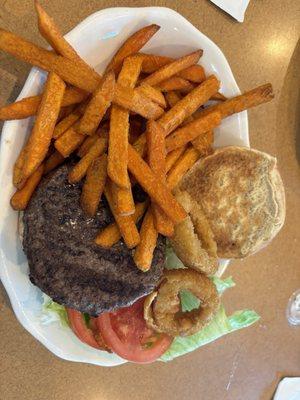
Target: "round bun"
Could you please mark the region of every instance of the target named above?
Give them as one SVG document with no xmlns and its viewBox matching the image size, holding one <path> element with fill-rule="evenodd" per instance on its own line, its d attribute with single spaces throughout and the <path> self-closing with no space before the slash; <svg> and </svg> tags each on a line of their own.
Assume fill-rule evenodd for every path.
<svg viewBox="0 0 300 400">
<path fill-rule="evenodd" d="M 242 258 L 254 253 L 268 244 L 280 230 L 284 222 L 285 216 L 285 197 L 283 185 L 277 166 L 277 162 L 275 158 L 265 153 L 255 150 L 242 147 L 226 147 L 216 151 L 211 155 L 198 161 L 194 166 L 184 177 L 177 187 L 175 193 L 179 200 L 185 195 L 189 196 L 190 200 L 200 206 L 211 229 L 213 238 L 216 243 L 218 258 Z M 173 241 L 177 243 L 180 239 L 175 237 Z"/>
</svg>

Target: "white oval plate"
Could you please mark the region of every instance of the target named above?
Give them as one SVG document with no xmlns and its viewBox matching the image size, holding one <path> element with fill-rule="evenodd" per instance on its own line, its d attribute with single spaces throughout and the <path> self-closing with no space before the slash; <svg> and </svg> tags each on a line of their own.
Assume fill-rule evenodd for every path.
<svg viewBox="0 0 300 400">
<path fill-rule="evenodd" d="M 13 165 L 19 152 L 32 125 L 32 118 L 24 120 L 9 121 L 4 124 L 1 141 L 0 164 L 0 186 L 1 190 L 0 203 L 0 276 L 8 294 L 14 311 L 21 325 L 52 352 L 61 358 L 72 361 L 89 363 L 104 366 L 114 366 L 124 363 L 124 360 L 115 355 L 95 350 L 80 342 L 68 328 L 62 328 L 58 322 L 47 325 L 43 325 L 40 320 L 42 301 L 41 291 L 30 283 L 28 276 L 28 266 L 17 231 L 18 219 L 18 214 L 10 208 L 9 201 L 14 189 L 12 183 L 12 173 Z M 200 61 L 208 74 L 213 73 L 222 81 L 221 92 L 228 97 L 240 94 L 239 90 L 227 61 L 220 49 L 209 39 L 179 14 L 169 8 L 151 7 L 145 8 L 115 8 L 102 10 L 91 15 L 65 36 L 87 62 L 101 72 L 112 55 L 128 36 L 140 28 L 154 22 L 162 27 L 142 51 L 176 57 L 201 48 L 205 51 Z M 244 112 L 226 119 L 216 131 L 215 146 L 234 145 L 240 145 L 249 146 L 247 113 Z M 34 67 L 30 73 L 21 93 L 17 99 L 40 93 L 46 75 Z"/>
</svg>

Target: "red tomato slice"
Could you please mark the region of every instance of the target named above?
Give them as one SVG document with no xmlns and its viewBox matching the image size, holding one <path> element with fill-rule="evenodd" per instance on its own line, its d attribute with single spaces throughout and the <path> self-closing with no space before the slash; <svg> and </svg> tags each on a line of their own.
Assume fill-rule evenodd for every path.
<svg viewBox="0 0 300 400">
<path fill-rule="evenodd" d="M 108 347 L 122 358 L 139 363 L 149 363 L 154 361 L 162 355 L 169 347 L 173 339 L 165 334 L 160 334 L 147 327 L 143 314 L 144 297 L 129 307 L 122 308 L 114 312 L 101 314 L 97 319 L 98 327 L 103 338 Z"/>
<path fill-rule="evenodd" d="M 88 328 L 85 322 L 83 314 L 76 310 L 68 308 L 66 308 L 68 317 L 72 330 L 81 341 L 97 349 L 101 349 L 97 342 L 95 338 L 92 330 Z"/>
</svg>

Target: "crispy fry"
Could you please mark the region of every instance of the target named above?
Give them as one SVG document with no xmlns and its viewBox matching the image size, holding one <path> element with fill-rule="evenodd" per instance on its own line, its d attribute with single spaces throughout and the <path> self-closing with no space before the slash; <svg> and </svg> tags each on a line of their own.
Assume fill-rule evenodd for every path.
<svg viewBox="0 0 300 400">
<path fill-rule="evenodd" d="M 135 206 L 131 188 L 125 189 L 118 186 L 113 182 L 112 182 L 111 186 L 114 205 L 115 211 L 118 215 L 125 216 L 134 214 L 135 210 Z"/>
<path fill-rule="evenodd" d="M 13 183 L 16 188 L 21 189 L 24 185 L 26 181 L 23 176 L 23 168 L 26 155 L 27 148 L 26 145 L 21 150 L 17 159 L 15 162 L 13 170 Z"/>
<path fill-rule="evenodd" d="M 55 22 L 46 12 L 37 0 L 35 0 L 35 6 L 38 17 L 38 27 L 41 34 L 57 53 L 81 65 L 85 68 L 90 70 L 92 74 L 95 72 L 77 53 L 74 49 L 65 38 L 64 38 Z"/>
<path fill-rule="evenodd" d="M 166 140 L 166 148 L 168 152 L 181 147 L 185 145 L 207 131 L 211 130 L 221 123 L 221 112 L 216 111 L 204 116 L 200 117 L 178 129 L 169 136 Z"/>
<path fill-rule="evenodd" d="M 94 91 L 102 78 L 97 73 L 89 68 L 86 68 L 75 61 L 73 61 L 65 57 L 57 55 L 50 51 L 44 49 L 10 32 L 0 29 L 0 49 L 20 59 L 50 72 L 54 72 L 58 75 L 65 81 L 77 87 L 90 92 Z"/>
<path fill-rule="evenodd" d="M 42 95 L 38 95 L 36 96 L 28 97 L 16 102 L 7 105 L 0 108 L 0 120 L 8 120 L 21 119 L 29 117 L 36 114 L 38 110 L 41 101 Z M 79 103 L 87 97 L 87 93 L 80 90 L 76 88 L 66 88 L 63 98 L 61 106 L 64 107 L 74 104 Z"/>
<path fill-rule="evenodd" d="M 44 175 L 48 174 L 50 172 L 60 165 L 65 161 L 65 159 L 56 149 L 46 160 L 44 164 Z"/>
<path fill-rule="evenodd" d="M 121 234 L 118 226 L 117 223 L 114 223 L 109 225 L 101 231 L 100 231 L 95 240 L 95 243 L 102 247 L 106 248 L 110 248 L 111 247 L 118 242 L 121 238 Z M 142 202 L 144 203 L 137 203 L 135 206 L 135 212 L 132 216 L 133 219 L 135 223 L 137 223 L 143 215 L 145 211 L 147 206 L 147 202 Z"/>
<path fill-rule="evenodd" d="M 210 100 L 220 101 L 224 101 L 227 100 L 227 97 L 222 94 L 223 93 L 217 92 L 216 94 L 212 96 Z"/>
<path fill-rule="evenodd" d="M 94 144 L 99 136 L 96 132 L 94 135 L 88 136 L 86 138 L 79 148 L 77 152 L 77 155 L 81 158 L 85 155 Z"/>
<path fill-rule="evenodd" d="M 56 55 L 52 52 L 39 47 L 10 32 L 0 29 L 0 49 L 24 61 L 48 71 L 57 73 L 63 80 L 79 88 L 92 93 L 98 86 L 102 79 L 100 75 L 95 72 L 94 73 L 75 62 L 64 57 Z M 163 109 L 153 102 L 147 97 L 131 89 L 126 89 L 119 85 L 116 85 L 115 95 L 113 101 L 120 106 L 137 113 L 148 119 L 156 119 L 163 113 Z"/>
<path fill-rule="evenodd" d="M 101 157 L 94 159 L 88 169 L 85 181 L 82 190 L 80 201 L 81 207 L 86 214 L 92 217 L 96 214 L 101 198 L 105 186 L 107 175 L 107 157 L 105 153 Z"/>
<path fill-rule="evenodd" d="M 146 73 L 151 74 L 156 71 L 160 68 L 176 60 L 170 57 L 163 56 L 151 54 L 139 53 L 139 56 L 143 58 L 142 72 Z M 205 80 L 205 76 L 203 67 L 199 65 L 193 65 L 179 72 L 178 75 L 185 79 L 187 79 L 193 82 L 200 83 Z"/>
<path fill-rule="evenodd" d="M 62 120 L 68 116 L 74 111 L 75 107 L 75 105 L 71 105 L 64 107 L 62 105 L 57 119 L 57 123 L 58 123 Z"/>
<path fill-rule="evenodd" d="M 201 156 L 204 156 L 212 153 L 212 147 L 214 140 L 214 135 L 213 130 L 209 130 L 202 135 L 200 135 L 192 141 L 192 144 L 194 148 L 198 151 Z"/>
<path fill-rule="evenodd" d="M 97 140 L 96 141 L 88 151 L 81 159 L 72 169 L 69 173 L 68 178 L 69 182 L 71 183 L 75 183 L 80 181 L 86 174 L 89 167 L 94 160 L 105 152 L 107 145 L 107 140 L 104 138 L 97 138 Z"/>
<path fill-rule="evenodd" d="M 271 101 L 274 97 L 272 85 L 269 83 L 260 86 L 254 89 L 239 96 L 234 97 L 225 101 L 212 106 L 205 109 L 201 111 L 201 115 L 206 115 L 213 111 L 220 111 L 221 113 L 222 119 L 234 114 L 259 105 Z"/>
<path fill-rule="evenodd" d="M 128 208 L 133 212 L 135 211 L 131 209 L 134 204 L 133 199 L 130 203 L 129 201 L 132 197 L 130 186 L 130 182 L 127 169 L 128 157 L 129 125 L 129 112 L 118 106 L 113 105 L 111 112 L 109 138 L 108 157 L 108 174 L 111 180 L 121 188 L 128 190 L 126 191 L 119 191 L 118 196 L 114 196 L 115 200 L 119 199 L 128 200 L 128 201 L 122 201 L 115 209 L 122 215 L 128 213 Z M 141 68 L 141 59 L 137 57 L 130 57 L 125 59 L 118 78 L 118 83 L 124 87 L 133 89 L 139 76 Z M 121 208 L 125 205 L 125 209 Z"/>
<path fill-rule="evenodd" d="M 113 72 L 109 72 L 103 79 L 98 87 L 93 94 L 91 99 L 87 106 L 78 126 L 78 132 L 84 134 L 90 135 L 94 133 L 103 117 L 110 106 L 114 95 L 115 81 L 115 76 Z"/>
<path fill-rule="evenodd" d="M 108 65 L 105 71 L 113 70 L 116 74 L 120 71 L 124 59 L 129 56 L 138 52 L 152 37 L 160 28 L 157 24 L 154 24 L 144 27 L 131 35 L 123 44 L 118 50 Z"/>
<path fill-rule="evenodd" d="M 82 144 L 86 137 L 87 136 L 79 134 L 76 130 L 76 126 L 77 122 L 70 128 L 59 137 L 54 143 L 55 148 L 66 158 Z"/>
<path fill-rule="evenodd" d="M 23 168 L 23 177 L 28 178 L 38 167 L 43 161 L 49 148 L 55 125 L 59 112 L 65 88 L 65 84 L 58 75 L 54 73 L 50 73 L 47 79 L 37 117 L 26 147 L 27 147 Z"/>
<path fill-rule="evenodd" d="M 44 166 L 42 163 L 33 173 L 27 180 L 23 188 L 15 192 L 15 193 L 12 197 L 10 203 L 13 209 L 16 210 L 21 210 L 19 211 L 26 209 L 27 206 L 32 195 L 34 191 L 41 179 L 43 174 Z"/>
<path fill-rule="evenodd" d="M 212 94 L 217 92 L 219 87 L 220 83 L 214 75 L 211 75 L 207 80 L 202 83 L 191 92 L 175 104 L 169 111 L 165 112 L 162 116 L 158 121 L 163 127 L 168 135 L 180 125 L 182 124 L 185 119 L 191 115 L 202 105 L 210 98 Z M 146 138 L 143 133 L 139 138 L 134 144 L 134 147 L 140 154 L 144 154 L 145 150 Z"/>
<path fill-rule="evenodd" d="M 128 169 L 136 179 L 142 187 L 149 195 L 154 202 L 160 206 L 160 207 L 175 224 L 181 221 L 186 218 L 186 214 L 182 207 L 175 199 L 160 179 L 157 178 L 148 165 L 141 157 L 133 147 L 134 146 L 129 145 L 128 150 Z"/>
<path fill-rule="evenodd" d="M 158 70 L 153 73 L 143 80 L 141 83 L 146 83 L 151 86 L 154 86 L 159 84 L 174 75 L 187 68 L 188 67 L 197 63 L 202 54 L 202 49 L 194 52 L 180 58 L 162 67 Z"/>
<path fill-rule="evenodd" d="M 157 86 L 156 87 L 157 89 L 163 92 L 167 92 L 177 90 L 183 92 L 189 92 L 194 89 L 194 85 L 187 80 L 178 76 L 174 76 L 162 82 Z"/>
<path fill-rule="evenodd" d="M 146 84 L 143 84 L 137 88 L 137 91 L 141 92 L 143 94 L 163 108 L 166 108 L 166 101 L 163 94 L 162 94 L 160 90 L 154 87 L 150 86 Z"/>
<path fill-rule="evenodd" d="M 217 92 L 219 88 L 220 83 L 214 75 L 212 75 L 205 81 L 198 86 L 191 92 L 183 98 L 173 107 L 167 112 L 159 119 L 159 123 L 164 127 L 168 134 L 178 127 L 188 116 L 192 114 L 211 97 L 211 95 Z"/>
<path fill-rule="evenodd" d="M 134 90 L 130 88 L 125 88 L 120 85 L 116 85 L 114 98 L 113 102 L 118 105 L 126 109 L 133 111 L 147 119 L 157 119 L 163 114 L 164 110 L 156 103 L 152 102 L 150 98 L 141 93 L 139 93 L 137 89 Z"/>
<path fill-rule="evenodd" d="M 182 99 L 182 95 L 179 93 L 174 91 L 170 91 L 165 94 L 167 102 L 170 108 L 172 108 L 178 101 Z"/>
<path fill-rule="evenodd" d="M 167 154 L 166 159 L 166 172 L 168 173 L 177 161 L 185 151 L 186 150 L 186 146 L 184 146 L 182 147 L 172 151 Z"/>
<path fill-rule="evenodd" d="M 54 130 L 53 133 L 53 139 L 57 139 L 67 130 L 77 122 L 80 118 L 85 108 L 85 104 L 81 104 L 70 114 L 63 119 L 56 125 Z"/>
<path fill-rule="evenodd" d="M 199 83 L 203 82 L 206 78 L 204 69 L 202 66 L 198 65 L 192 65 L 179 73 L 178 76 L 180 76 L 182 78 L 189 80 L 190 82 Z"/>
<path fill-rule="evenodd" d="M 170 190 L 173 190 L 187 171 L 192 167 L 199 158 L 199 153 L 195 148 L 191 147 L 184 152 L 184 153 L 175 164 L 171 170 L 170 171 L 167 177 L 167 183 Z"/>
<path fill-rule="evenodd" d="M 134 221 L 133 216 L 127 215 L 129 216 L 122 216 L 117 214 L 114 208 L 114 204 L 111 189 L 111 181 L 107 182 L 104 192 L 110 208 L 113 215 L 118 226 L 124 241 L 128 248 L 135 248 L 140 241 L 140 236 Z"/>
<path fill-rule="evenodd" d="M 165 137 L 165 133 L 163 129 L 157 122 L 153 121 L 149 121 L 147 125 L 146 136 L 147 140 L 148 160 L 149 165 L 152 170 L 161 181 L 165 183 L 166 181 L 166 160 Z M 174 232 L 174 227 L 172 222 L 160 208 L 155 204 L 153 204 L 152 207 L 153 216 L 156 230 L 160 233 L 165 236 L 172 236 Z"/>
<path fill-rule="evenodd" d="M 158 233 L 154 225 L 154 220 L 151 208 L 149 208 L 143 220 L 140 232 L 140 242 L 137 246 L 135 250 L 134 256 L 133 258 L 135 263 L 139 269 L 145 272 L 149 270 L 151 266 L 153 257 L 153 253 L 155 249 L 158 237 Z"/>
</svg>

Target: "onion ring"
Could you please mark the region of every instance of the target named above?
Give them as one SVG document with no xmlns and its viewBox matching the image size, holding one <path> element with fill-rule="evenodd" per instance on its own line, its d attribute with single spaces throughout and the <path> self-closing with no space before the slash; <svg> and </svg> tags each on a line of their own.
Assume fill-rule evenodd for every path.
<svg viewBox="0 0 300 400">
<path fill-rule="evenodd" d="M 147 325 L 158 332 L 165 333 L 172 336 L 188 336 L 197 332 L 210 322 L 218 310 L 220 303 L 218 294 L 214 284 L 209 278 L 202 274 L 190 269 L 173 270 L 166 271 L 160 284 L 157 291 L 149 295 L 146 299 L 144 305 L 144 315 Z M 201 302 L 199 308 L 188 312 L 182 312 L 181 307 L 179 294 L 181 289 L 186 289 L 193 293 Z"/>
</svg>

